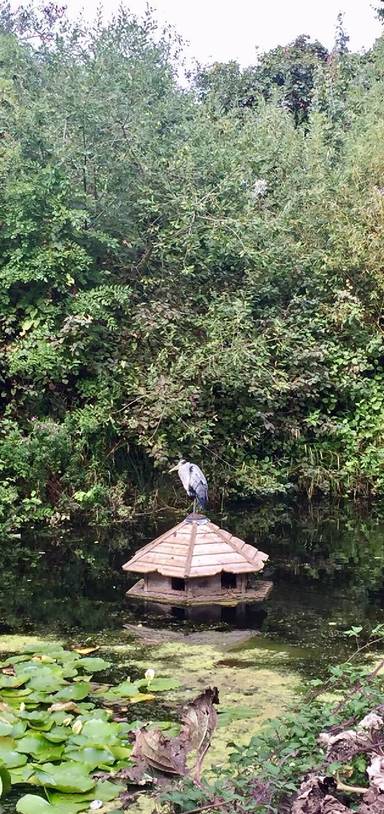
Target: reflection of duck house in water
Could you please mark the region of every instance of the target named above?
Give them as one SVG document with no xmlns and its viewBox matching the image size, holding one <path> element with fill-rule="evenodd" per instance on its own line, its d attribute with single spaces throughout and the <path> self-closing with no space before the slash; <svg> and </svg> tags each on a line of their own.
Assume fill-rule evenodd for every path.
<svg viewBox="0 0 384 814">
<path fill-rule="evenodd" d="M 234 605 L 238 603 L 262 601 L 269 595 L 273 584 L 268 581 L 257 581 L 252 585 L 249 580 L 250 575 L 262 570 L 268 555 L 218 527 L 201 514 L 191 514 L 179 524 L 142 548 L 123 566 L 123 570 L 144 574 L 143 578 L 127 591 L 127 597 L 176 605 L 191 605 L 213 603 L 225 605 Z"/>
</svg>

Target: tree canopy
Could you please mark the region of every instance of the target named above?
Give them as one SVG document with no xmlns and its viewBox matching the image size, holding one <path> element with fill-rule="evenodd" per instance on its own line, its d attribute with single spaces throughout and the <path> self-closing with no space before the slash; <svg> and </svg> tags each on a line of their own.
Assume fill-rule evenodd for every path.
<svg viewBox="0 0 384 814">
<path fill-rule="evenodd" d="M 123 7 L 111 22 L 71 23 L 62 9 L 50 5 L 40 12 L 4 7 L 0 18 L 0 264 L 0 394 L 2 410 L 0 442 L 0 520 L 7 532 L 27 521 L 45 519 L 55 522 L 84 512 L 93 519 L 128 518 L 142 502 L 156 498 L 159 485 L 169 490 L 168 463 L 181 455 L 203 462 L 215 495 L 262 496 L 298 490 L 306 493 L 381 494 L 384 490 L 383 443 L 384 150 L 383 145 L 384 39 L 363 57 L 349 52 L 341 38 L 332 53 L 303 36 L 290 45 L 261 56 L 255 67 L 243 71 L 234 63 L 200 69 L 187 89 L 177 83 L 180 42 L 170 30 L 159 31 L 150 13 L 140 20 Z"/>
</svg>

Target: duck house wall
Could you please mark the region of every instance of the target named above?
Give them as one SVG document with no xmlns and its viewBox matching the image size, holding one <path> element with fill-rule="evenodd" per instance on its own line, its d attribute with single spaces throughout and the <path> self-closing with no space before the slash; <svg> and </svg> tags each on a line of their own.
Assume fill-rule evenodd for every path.
<svg viewBox="0 0 384 814">
<path fill-rule="evenodd" d="M 171 577 L 162 575 L 156 572 L 148 574 L 144 576 L 144 588 L 145 592 L 157 594 L 174 593 L 172 586 Z"/>
<path fill-rule="evenodd" d="M 204 577 L 197 577 L 189 579 L 189 595 L 197 597 L 198 596 L 203 596 L 222 592 L 221 583 L 221 574 L 219 573 L 212 576 Z"/>
</svg>

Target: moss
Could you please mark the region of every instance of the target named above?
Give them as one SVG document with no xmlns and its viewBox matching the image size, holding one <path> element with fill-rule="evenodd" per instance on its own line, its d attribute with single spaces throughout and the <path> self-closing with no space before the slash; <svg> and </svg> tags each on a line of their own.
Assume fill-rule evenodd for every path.
<svg viewBox="0 0 384 814">
<path fill-rule="evenodd" d="M 289 660 L 299 655 L 274 642 L 268 647 L 265 640 L 258 648 L 259 636 L 246 644 L 229 648 L 225 654 L 220 646 L 220 632 L 215 646 L 204 644 L 194 645 L 179 641 L 172 641 L 144 647 L 130 642 L 105 649 L 126 656 L 142 674 L 148 667 L 154 668 L 158 674 L 175 678 L 180 682 L 180 689 L 168 694 L 168 699 L 181 703 L 192 698 L 208 686 L 218 686 L 221 705 L 230 716 L 230 711 L 246 707 L 243 719 L 229 721 L 217 729 L 205 762 L 206 767 L 226 763 L 228 759 L 228 742 L 245 743 L 260 730 L 264 722 L 279 715 L 295 700 L 299 682 L 299 676 L 289 668 Z"/>
<path fill-rule="evenodd" d="M 0 635 L 0 653 L 15 653 L 23 650 L 27 647 L 34 645 L 40 647 L 44 646 L 48 643 L 53 644 L 62 644 L 62 642 L 56 638 L 47 636 L 43 638 L 35 636 L 23 635 L 14 634 L 16 635 Z"/>
</svg>

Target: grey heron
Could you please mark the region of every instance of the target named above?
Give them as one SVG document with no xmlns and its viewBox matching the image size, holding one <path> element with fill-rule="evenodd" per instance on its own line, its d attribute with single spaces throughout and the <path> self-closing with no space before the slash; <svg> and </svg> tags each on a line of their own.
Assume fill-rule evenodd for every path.
<svg viewBox="0 0 384 814">
<path fill-rule="evenodd" d="M 201 508 L 204 509 L 208 501 L 208 486 L 207 481 L 202 471 L 197 465 L 187 461 L 185 459 L 181 459 L 175 466 L 170 469 L 170 472 L 177 471 L 183 486 L 189 497 L 194 498 L 194 510 L 197 500 Z"/>
</svg>

